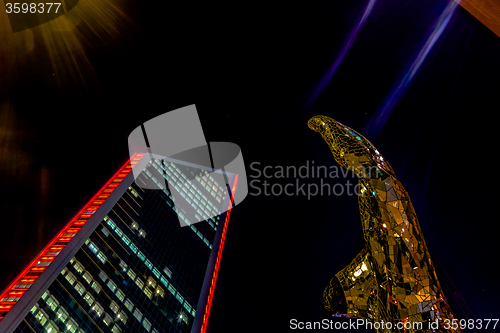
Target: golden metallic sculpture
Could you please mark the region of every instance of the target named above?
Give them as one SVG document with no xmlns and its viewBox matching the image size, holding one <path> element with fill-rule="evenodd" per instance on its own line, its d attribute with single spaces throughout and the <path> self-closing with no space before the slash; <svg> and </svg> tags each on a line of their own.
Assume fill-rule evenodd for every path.
<svg viewBox="0 0 500 333">
<path fill-rule="evenodd" d="M 408 193 L 396 177 L 395 172 L 387 161 L 367 139 L 352 129 L 326 116 L 317 116 L 309 119 L 308 126 L 315 131 L 320 133 L 329 146 L 335 160 L 343 167 L 353 170 L 358 177 L 358 200 L 364 237 L 366 245 L 350 264 L 335 275 L 325 290 L 323 295 L 325 308 L 333 314 L 343 314 L 349 317 L 366 319 L 371 322 L 412 323 L 422 322 L 422 329 L 414 329 L 415 326 L 407 325 L 407 329 L 377 329 L 381 332 L 400 332 L 431 331 L 430 324 L 440 332 L 452 331 L 449 324 L 454 317 L 445 297 L 439 282 L 416 215 Z"/>
</svg>

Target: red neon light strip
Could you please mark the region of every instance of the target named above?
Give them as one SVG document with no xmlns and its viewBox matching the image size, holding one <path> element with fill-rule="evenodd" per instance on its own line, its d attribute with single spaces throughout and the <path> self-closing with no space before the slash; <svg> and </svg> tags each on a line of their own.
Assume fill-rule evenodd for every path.
<svg viewBox="0 0 500 333">
<path fill-rule="evenodd" d="M 211 306 L 217 277 L 221 259 L 222 252 L 226 235 L 229 217 L 230 217 L 231 207 L 233 203 L 234 194 L 235 192 L 238 175 L 236 175 L 232 190 L 231 197 L 228 208 L 224 224 L 221 240 L 219 247 L 214 271 L 211 282 L 209 293 L 202 324 L 201 329 L 201 333 L 206 333 L 207 324 Z"/>
<path fill-rule="evenodd" d="M 28 265 L 0 295 L 0 322 L 4 318 L 5 314 L 16 304 L 18 300 L 12 301 L 1 301 L 5 298 L 22 296 L 27 289 L 23 291 L 13 288 L 19 284 L 32 284 L 48 266 L 44 262 L 44 266 L 36 264 L 41 261 L 48 262 L 52 262 L 58 254 L 52 254 L 49 252 L 60 252 L 71 240 L 81 228 L 95 212 L 91 214 L 83 212 L 94 211 L 103 204 L 105 199 L 113 192 L 116 187 L 123 179 L 142 158 L 145 154 L 140 154 L 134 154 L 132 157 L 97 193 L 66 225 L 53 239 Z M 66 234 L 75 234 L 70 237 Z"/>
</svg>

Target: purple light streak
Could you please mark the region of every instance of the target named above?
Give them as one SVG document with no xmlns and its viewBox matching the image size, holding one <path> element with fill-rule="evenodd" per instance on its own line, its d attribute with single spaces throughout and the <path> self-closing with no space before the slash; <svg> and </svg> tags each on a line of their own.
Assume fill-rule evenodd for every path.
<svg viewBox="0 0 500 333">
<path fill-rule="evenodd" d="M 321 93 L 328 84 L 342 62 L 345 56 L 351 47 L 357 37 L 358 33 L 364 25 L 372 10 L 376 0 L 370 0 L 365 8 L 363 15 L 358 23 L 350 33 L 347 41 L 340 52 L 338 56 L 332 65 L 327 71 L 311 94 L 306 104 L 306 109 L 309 110 L 314 104 Z"/>
<path fill-rule="evenodd" d="M 380 111 L 374 114 L 367 125 L 365 126 L 364 131 L 372 140 L 376 139 L 383 128 L 393 109 L 410 84 L 412 80 L 436 42 L 440 37 L 442 33 L 447 26 L 457 7 L 458 3 L 454 1 L 450 1 L 439 17 L 437 22 L 427 40 L 414 61 L 398 84 L 393 87 L 392 91 L 384 103 Z"/>
</svg>

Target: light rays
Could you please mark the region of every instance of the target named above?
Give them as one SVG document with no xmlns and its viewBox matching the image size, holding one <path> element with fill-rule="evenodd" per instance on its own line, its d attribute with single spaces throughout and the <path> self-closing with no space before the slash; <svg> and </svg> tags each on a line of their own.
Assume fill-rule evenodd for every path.
<svg viewBox="0 0 500 333">
<path fill-rule="evenodd" d="M 364 25 L 372 10 L 376 1 L 377 0 L 370 0 L 366 6 L 361 18 L 357 24 L 349 34 L 347 40 L 344 45 L 339 54 L 331 66 L 324 75 L 320 81 L 311 94 L 306 104 L 306 108 L 307 110 L 311 109 L 321 93 L 331 80 L 333 76 L 342 62 L 347 53 L 356 39 L 359 32 Z"/>
<path fill-rule="evenodd" d="M 55 86 L 62 91 L 73 90 L 85 90 L 100 86 L 94 67 L 91 62 L 90 50 L 99 52 L 117 45 L 127 42 L 128 37 L 136 35 L 139 28 L 133 24 L 133 20 L 128 13 L 133 11 L 134 4 L 130 1 L 100 0 L 81 0 L 78 5 L 66 14 L 46 23 L 24 31 L 13 33 L 5 12 L 1 13 L 0 22 L 0 41 L 2 45 L 0 49 L 0 82 L 4 87 L 36 77 L 46 80 L 55 80 Z M 22 77 L 22 73 L 27 73 L 27 77 Z M 17 87 L 11 87 L 14 91 Z"/>
<path fill-rule="evenodd" d="M 373 140 L 377 138 L 384 126 L 393 109 L 410 84 L 436 42 L 440 37 L 447 26 L 457 7 L 458 3 L 454 1 L 450 1 L 441 14 L 426 41 L 413 62 L 404 75 L 393 87 L 391 92 L 378 112 L 374 113 L 367 125 L 365 127 L 363 132 Z"/>
</svg>

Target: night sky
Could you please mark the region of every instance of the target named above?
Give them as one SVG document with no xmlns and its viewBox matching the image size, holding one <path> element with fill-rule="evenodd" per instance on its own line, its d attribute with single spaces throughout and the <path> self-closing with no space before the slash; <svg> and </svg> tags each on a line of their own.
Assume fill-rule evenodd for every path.
<svg viewBox="0 0 500 333">
<path fill-rule="evenodd" d="M 205 3 L 201 5 L 153 7 L 153 2 L 117 2 L 124 14 L 113 19 L 114 30 L 103 21 L 86 19 L 93 11 L 83 13 L 71 33 L 60 30 L 47 33 L 51 23 L 14 38 L 4 20 L 1 26 L 0 89 L 0 190 L 1 196 L 0 289 L 4 289 L 40 250 L 128 159 L 127 135 L 135 128 L 153 117 L 190 104 L 196 104 L 207 141 L 228 141 L 241 146 L 249 180 L 260 179 L 250 165 L 258 161 L 262 167 L 321 165 L 329 167 L 336 164 L 324 140 L 307 127 L 307 120 L 318 113 L 329 116 L 360 132 L 380 110 L 419 54 L 447 2 L 434 0 L 414 1 L 377 0 L 371 13 L 333 77 L 311 108 L 305 107 L 310 95 L 342 50 L 368 1 L 341 0 L 273 5 L 262 3 Z M 498 236 L 497 143 L 500 82 L 500 39 L 459 6 L 390 114 L 378 138 L 367 137 L 388 160 L 412 198 L 431 256 L 439 261 L 477 318 L 498 318 L 500 313 L 498 275 Z M 356 196 L 340 196 L 256 196 L 251 186 L 247 198 L 232 211 L 208 327 L 208 332 L 289 332 L 289 320 L 314 321 L 329 317 L 322 304 L 322 293 L 331 278 L 351 261 L 364 245 Z M 50 48 L 48 35 L 79 41 L 71 53 L 71 42 L 59 50 Z M 443 289 L 458 319 L 466 318 L 447 288 Z M 266 181 L 284 185 L 298 181 L 293 177 Z M 321 178 L 299 179 L 300 184 L 320 184 Z M 324 179 L 333 185 L 355 179 Z"/>
</svg>

